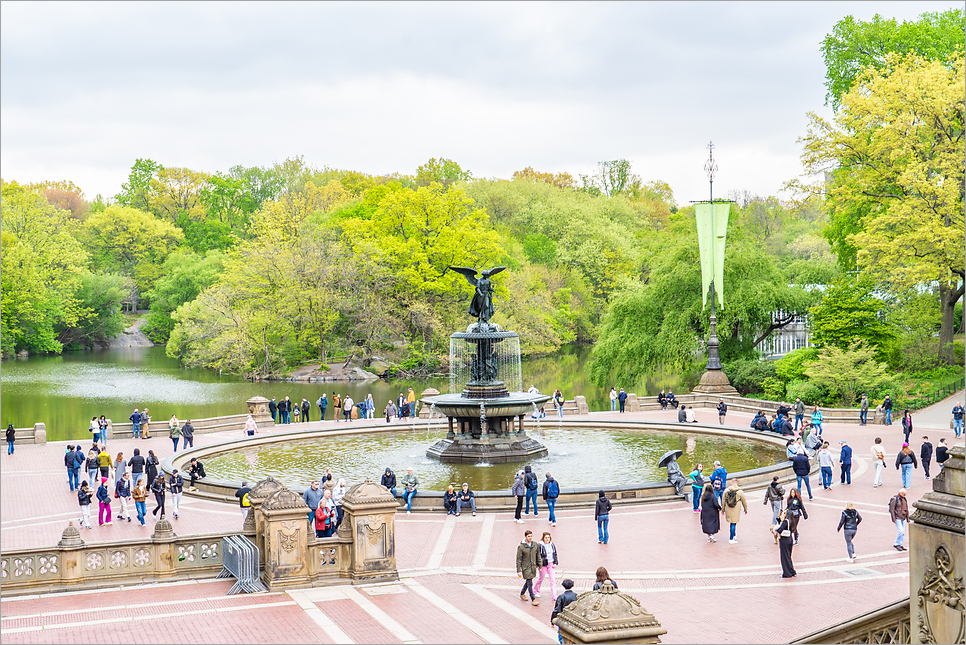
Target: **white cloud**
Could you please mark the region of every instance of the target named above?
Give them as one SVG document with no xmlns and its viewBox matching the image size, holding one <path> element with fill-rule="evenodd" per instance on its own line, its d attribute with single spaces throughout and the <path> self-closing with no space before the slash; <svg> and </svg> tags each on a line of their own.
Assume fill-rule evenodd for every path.
<svg viewBox="0 0 966 645">
<path fill-rule="evenodd" d="M 236 164 L 267 165 L 300 154 L 310 163 L 373 173 L 410 172 L 431 156 L 451 157 L 480 177 L 506 177 L 526 165 L 552 172 L 590 173 L 600 160 L 629 158 L 642 178 L 668 180 L 680 204 L 707 196 L 706 145 L 713 138 L 720 167 L 715 194 L 744 189 L 767 196 L 801 171 L 795 139 L 804 133 L 807 110 L 824 114 L 824 69 L 818 45 L 837 20 L 848 14 L 867 20 L 876 12 L 901 19 L 958 6 L 950 2 L 902 3 L 285 3 L 4 3 L 0 8 L 0 150 L 3 178 L 24 181 L 70 178 L 92 195 L 117 193 L 136 157 L 207 171 L 223 171 Z"/>
</svg>

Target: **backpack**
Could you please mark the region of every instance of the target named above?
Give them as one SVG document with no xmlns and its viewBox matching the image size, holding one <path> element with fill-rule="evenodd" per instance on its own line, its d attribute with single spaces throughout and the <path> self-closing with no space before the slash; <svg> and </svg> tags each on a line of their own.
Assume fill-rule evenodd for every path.
<svg viewBox="0 0 966 645">
<path fill-rule="evenodd" d="M 250 507 L 251 503 L 249 497 L 249 492 L 246 492 L 242 497 L 241 502 L 241 506 L 244 507 Z"/>
<path fill-rule="evenodd" d="M 712 482 L 713 490 L 720 491 L 724 490 L 724 483 L 720 476 L 712 477 Z"/>
<path fill-rule="evenodd" d="M 558 497 L 559 493 L 559 486 L 556 480 L 551 480 L 548 485 L 548 498 L 554 498 Z"/>
<path fill-rule="evenodd" d="M 527 473 L 526 478 L 526 486 L 528 490 L 537 490 L 538 484 L 536 476 L 532 473 Z"/>
<path fill-rule="evenodd" d="M 733 508 L 737 506 L 738 500 L 737 494 L 734 490 L 728 489 L 725 493 L 724 497 L 725 503 L 729 508 Z"/>
</svg>

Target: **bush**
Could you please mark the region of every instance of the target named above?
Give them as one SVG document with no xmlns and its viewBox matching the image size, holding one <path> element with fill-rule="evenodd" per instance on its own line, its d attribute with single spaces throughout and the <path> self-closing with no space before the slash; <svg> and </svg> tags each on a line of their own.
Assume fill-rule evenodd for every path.
<svg viewBox="0 0 966 645">
<path fill-rule="evenodd" d="M 806 379 L 805 370 L 808 363 L 817 360 L 818 354 L 816 348 L 800 348 L 788 353 L 776 362 L 775 367 L 776 376 L 787 384 L 793 381 Z"/>
<path fill-rule="evenodd" d="M 732 385 L 743 395 L 762 393 L 764 389 L 762 384 L 765 379 L 776 375 L 774 362 L 754 360 L 740 360 L 727 364 L 724 369 Z"/>
<path fill-rule="evenodd" d="M 781 399 L 785 397 L 785 385 L 778 377 L 766 377 L 761 384 L 763 391 L 763 396 L 768 399 L 777 400 Z"/>
<path fill-rule="evenodd" d="M 825 390 L 820 386 L 810 381 L 803 379 L 798 379 L 791 382 L 786 385 L 786 394 L 788 401 L 799 397 L 807 406 L 822 405 L 826 395 Z"/>
</svg>

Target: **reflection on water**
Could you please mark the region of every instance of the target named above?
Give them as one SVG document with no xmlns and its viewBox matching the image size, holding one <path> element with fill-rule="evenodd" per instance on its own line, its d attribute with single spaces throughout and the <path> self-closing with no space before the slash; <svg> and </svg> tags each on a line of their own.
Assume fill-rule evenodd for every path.
<svg viewBox="0 0 966 645">
<path fill-rule="evenodd" d="M 350 485 L 370 478 L 377 482 L 387 466 L 400 478 L 411 465 L 423 489 L 443 491 L 449 482 L 457 486 L 466 481 L 474 490 L 498 490 L 511 488 L 514 475 L 525 464 L 445 464 L 425 457 L 426 449 L 446 433 L 440 432 L 427 433 L 421 427 L 414 431 L 336 436 L 251 447 L 205 460 L 206 474 L 219 479 L 257 481 L 270 475 L 293 487 L 306 487 L 329 467 L 336 478 L 345 478 Z M 546 472 L 551 472 L 563 487 L 613 485 L 662 481 L 666 480 L 666 470 L 655 465 L 667 451 L 693 446 L 693 450 L 679 460 L 682 470 L 689 472 L 694 463 L 720 460 L 731 473 L 784 461 L 784 451 L 780 447 L 712 436 L 630 431 L 554 428 L 548 423 L 540 439 L 549 450 L 548 456 L 528 462 L 542 482 Z"/>
<path fill-rule="evenodd" d="M 251 382 L 238 377 L 204 369 L 185 369 L 166 355 L 164 346 L 69 353 L 59 356 L 33 356 L 25 360 L 10 360 L 2 362 L 2 423 L 25 428 L 44 421 L 50 441 L 77 439 L 89 436 L 87 430 L 91 417 L 103 414 L 115 421 L 125 422 L 135 408 L 149 407 L 154 421 L 166 420 L 174 413 L 181 419 L 230 415 L 246 413 L 245 400 L 256 395 L 280 399 L 287 396 L 298 403 L 305 397 L 312 405 L 311 420 L 317 420 L 319 412 L 314 403 L 324 391 L 331 400 L 334 391 L 361 401 L 371 392 L 379 411 L 392 398 L 412 387 L 418 394 L 430 386 L 447 393 L 449 379 L 410 379 L 391 382 L 380 380 L 368 383 Z M 571 346 L 551 356 L 523 361 L 523 388 L 535 385 L 541 392 L 550 393 L 559 387 L 568 400 L 576 394 L 585 395 L 591 411 L 609 409 L 609 386 L 598 388 L 589 380 L 589 367 L 592 349 L 588 346 Z M 677 388 L 677 376 L 658 374 L 649 376 L 637 384 L 621 384 L 630 392 L 656 394 L 662 388 Z"/>
</svg>

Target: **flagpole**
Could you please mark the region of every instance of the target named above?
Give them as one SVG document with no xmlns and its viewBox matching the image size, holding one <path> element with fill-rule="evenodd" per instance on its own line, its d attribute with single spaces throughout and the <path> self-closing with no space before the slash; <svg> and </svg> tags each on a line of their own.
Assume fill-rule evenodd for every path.
<svg viewBox="0 0 966 645">
<path fill-rule="evenodd" d="M 714 278 L 715 272 L 714 249 L 715 243 L 711 243 L 711 280 L 710 284 L 711 294 L 710 333 L 708 344 L 708 359 L 705 370 L 721 370 L 722 366 L 719 355 L 719 342 L 716 332 L 715 289 Z M 709 158 L 704 168 L 709 176 L 709 200 L 711 204 L 711 219 L 712 241 L 716 232 L 713 196 L 713 179 L 718 167 L 713 158 L 714 142 L 708 142 Z"/>
</svg>

